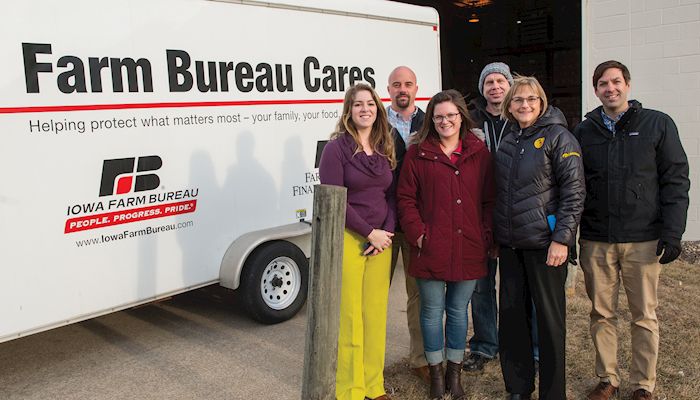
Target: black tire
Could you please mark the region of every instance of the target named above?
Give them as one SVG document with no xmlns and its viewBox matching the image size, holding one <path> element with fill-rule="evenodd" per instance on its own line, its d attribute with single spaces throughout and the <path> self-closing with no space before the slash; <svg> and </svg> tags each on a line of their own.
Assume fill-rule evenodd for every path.
<svg viewBox="0 0 700 400">
<path fill-rule="evenodd" d="M 308 262 L 303 252 L 295 245 L 286 241 L 273 241 L 264 244 L 255 249 L 246 260 L 242 271 L 239 297 L 242 301 L 246 311 L 253 319 L 265 324 L 273 324 L 285 321 L 293 317 L 304 305 L 308 290 Z"/>
</svg>

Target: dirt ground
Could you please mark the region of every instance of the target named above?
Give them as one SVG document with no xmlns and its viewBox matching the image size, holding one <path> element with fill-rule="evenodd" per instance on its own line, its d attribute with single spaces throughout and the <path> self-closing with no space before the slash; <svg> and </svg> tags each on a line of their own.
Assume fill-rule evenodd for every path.
<svg viewBox="0 0 700 400">
<path fill-rule="evenodd" d="M 660 321 L 660 349 L 657 387 L 654 395 L 657 400 L 696 399 L 700 393 L 700 306 L 700 263 L 697 258 L 686 257 L 665 267 L 660 279 L 658 316 Z M 587 393 L 597 382 L 594 372 L 594 353 L 588 327 L 590 304 L 585 292 L 582 273 L 578 273 L 575 295 L 567 300 L 567 381 L 568 399 L 584 399 Z M 461 374 L 469 400 L 504 399 L 506 395 L 499 363 L 490 361 L 481 374 Z M 423 400 L 428 398 L 428 388 L 409 372 L 408 364 L 405 360 L 387 367 L 385 375 L 387 389 L 392 398 L 398 400 Z M 625 295 L 620 292 L 619 347 L 618 355 L 622 372 L 621 399 L 627 399 L 631 394 L 627 380 L 630 361 L 630 316 Z M 690 264 L 688 258 L 695 262 Z"/>
</svg>

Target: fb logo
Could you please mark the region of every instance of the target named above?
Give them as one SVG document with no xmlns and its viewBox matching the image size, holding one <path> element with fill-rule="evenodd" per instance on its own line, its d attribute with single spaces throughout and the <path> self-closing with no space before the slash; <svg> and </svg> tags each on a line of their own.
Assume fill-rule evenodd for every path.
<svg viewBox="0 0 700 400">
<path fill-rule="evenodd" d="M 162 165 L 162 159 L 158 156 L 153 155 L 149 156 L 135 157 L 118 159 L 104 160 L 99 197 L 106 196 L 124 194 L 132 191 L 137 192 L 156 189 L 160 184 L 160 180 L 157 174 L 147 172 L 158 170 Z"/>
</svg>

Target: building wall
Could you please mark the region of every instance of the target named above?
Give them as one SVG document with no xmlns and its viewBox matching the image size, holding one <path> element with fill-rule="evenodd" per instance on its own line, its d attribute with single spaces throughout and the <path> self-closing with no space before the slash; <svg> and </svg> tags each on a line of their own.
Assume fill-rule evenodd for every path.
<svg viewBox="0 0 700 400">
<path fill-rule="evenodd" d="M 618 60 L 629 67 L 631 74 L 631 98 L 639 100 L 645 107 L 660 110 L 670 115 L 678 126 L 682 142 L 689 159 L 691 180 L 690 203 L 685 240 L 700 240 L 700 25 L 700 0 L 584 0 L 582 4 L 583 94 L 582 106 L 584 113 L 601 104 L 594 95 L 591 81 L 594 68 L 601 62 L 612 59 Z"/>
</svg>

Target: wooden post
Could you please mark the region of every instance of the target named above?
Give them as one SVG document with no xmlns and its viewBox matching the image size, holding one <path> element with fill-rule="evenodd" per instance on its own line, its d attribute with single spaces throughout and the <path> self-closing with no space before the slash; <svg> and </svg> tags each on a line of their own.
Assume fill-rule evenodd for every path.
<svg viewBox="0 0 700 400">
<path fill-rule="evenodd" d="M 575 296 L 575 292 L 577 279 L 577 275 L 579 266 L 577 265 L 567 264 L 568 271 L 567 278 L 565 282 L 565 289 L 567 297 L 572 298 Z M 574 245 L 577 246 L 577 254 L 581 254 L 577 244 Z M 578 242 L 578 235 L 575 241 Z M 578 260 L 579 265 L 581 260 Z"/>
<path fill-rule="evenodd" d="M 307 303 L 307 328 L 301 400 L 335 400 L 335 382 L 339 320 L 340 292 L 347 190 L 345 187 L 329 185 L 314 185 L 314 196 L 311 254 L 309 277 L 309 291 Z"/>
<path fill-rule="evenodd" d="M 567 278 L 565 284 L 565 289 L 567 297 L 571 298 L 575 297 L 576 281 L 578 270 L 578 266 L 573 265 L 569 263 L 567 267 L 568 269 L 568 273 Z"/>
</svg>

